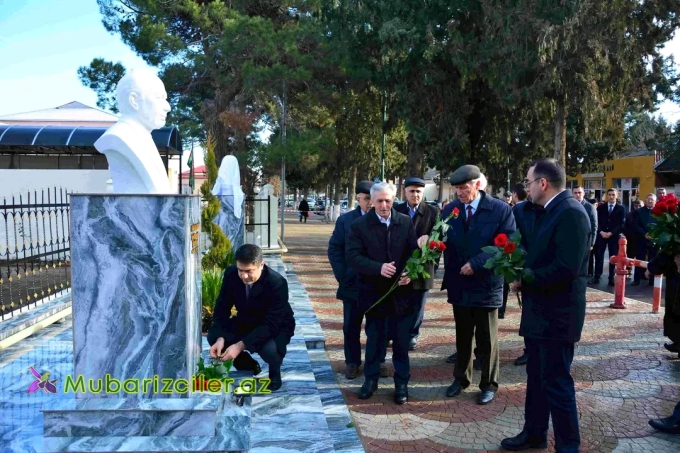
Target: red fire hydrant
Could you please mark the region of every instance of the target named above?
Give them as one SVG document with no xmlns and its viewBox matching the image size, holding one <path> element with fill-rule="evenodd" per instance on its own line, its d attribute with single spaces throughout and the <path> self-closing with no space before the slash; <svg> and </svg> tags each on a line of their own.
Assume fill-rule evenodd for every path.
<svg viewBox="0 0 680 453">
<path fill-rule="evenodd" d="M 627 308 L 624 303 L 625 289 L 625 280 L 628 273 L 627 267 L 637 265 L 636 260 L 630 259 L 626 256 L 627 240 L 624 235 L 621 235 L 618 242 L 619 244 L 618 256 L 610 257 L 610 263 L 615 265 L 615 299 L 613 304 L 610 304 L 610 308 L 619 309 L 623 309 Z"/>
</svg>

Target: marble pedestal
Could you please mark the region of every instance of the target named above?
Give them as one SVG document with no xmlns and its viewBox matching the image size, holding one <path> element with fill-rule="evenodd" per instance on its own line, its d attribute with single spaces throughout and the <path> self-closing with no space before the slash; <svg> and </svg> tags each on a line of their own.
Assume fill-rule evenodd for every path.
<svg viewBox="0 0 680 453">
<path fill-rule="evenodd" d="M 190 380 L 196 369 L 201 347 L 200 261 L 198 254 L 198 236 L 200 232 L 200 198 L 192 195 L 90 195 L 72 194 L 71 203 L 72 303 L 74 334 L 74 381 L 83 377 L 87 392 L 76 392 L 76 398 L 116 397 L 151 398 L 186 398 L 190 394 L 174 388 L 171 393 L 155 391 L 149 382 L 155 379 Z M 107 377 L 120 381 L 120 385 L 106 385 Z"/>
</svg>

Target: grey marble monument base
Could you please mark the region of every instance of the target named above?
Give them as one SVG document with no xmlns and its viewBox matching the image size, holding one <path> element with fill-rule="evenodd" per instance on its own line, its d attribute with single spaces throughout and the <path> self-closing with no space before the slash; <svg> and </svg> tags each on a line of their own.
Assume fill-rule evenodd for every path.
<svg viewBox="0 0 680 453">
<path fill-rule="evenodd" d="M 69 402 L 68 407 L 43 410 L 44 420 L 44 437 L 133 436 L 214 436 L 218 406 L 217 400 L 207 398 L 169 399 L 160 400 L 112 399 L 96 398 Z"/>
<path fill-rule="evenodd" d="M 153 400 L 118 399 L 118 408 L 114 400 L 94 399 L 68 402 L 75 410 L 69 411 L 67 405 L 63 408 L 44 410 L 44 451 L 53 453 L 78 452 L 240 452 L 250 450 L 250 398 L 246 398 L 244 406 L 238 406 L 230 395 L 218 394 L 201 398 Z"/>
</svg>

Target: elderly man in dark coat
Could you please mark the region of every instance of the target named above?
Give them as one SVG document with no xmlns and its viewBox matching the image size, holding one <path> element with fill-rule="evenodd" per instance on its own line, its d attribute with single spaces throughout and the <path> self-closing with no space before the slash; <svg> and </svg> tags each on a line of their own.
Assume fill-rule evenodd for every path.
<svg viewBox="0 0 680 453">
<path fill-rule="evenodd" d="M 472 375 L 472 338 L 476 338 L 482 369 L 480 385 L 481 392 L 476 401 L 480 404 L 487 404 L 492 401 L 498 388 L 499 356 L 497 335 L 498 310 L 502 305 L 504 277 L 494 275 L 493 271 L 484 268 L 484 264 L 493 255 L 482 251 L 482 247 L 493 246 L 495 237 L 502 233 L 510 235 L 515 231 L 515 221 L 509 204 L 488 195 L 480 188 L 480 169 L 472 165 L 466 165 L 453 172 L 450 182 L 456 189 L 458 199 L 448 204 L 441 216 L 444 220 L 457 208 L 459 216 L 450 220 L 447 235 L 447 248 L 444 253 L 445 267 L 442 289 L 447 289 L 448 302 L 452 304 L 455 320 L 457 352 L 453 382 L 446 392 L 447 397 L 457 396 L 465 388 L 469 386 Z"/>
<path fill-rule="evenodd" d="M 389 333 L 393 340 L 393 356 L 395 392 L 394 399 L 397 404 L 402 404 L 408 401 L 408 392 L 407 385 L 410 378 L 410 367 L 408 355 L 408 346 L 412 317 L 410 278 L 402 277 L 407 261 L 418 246 L 415 230 L 410 218 L 395 211 L 393 206 L 396 190 L 392 184 L 378 183 L 371 188 L 371 198 L 373 207 L 367 214 L 352 223 L 348 241 L 347 260 L 357 273 L 357 285 L 359 289 L 358 305 L 366 314 L 366 346 L 364 374 L 365 380 L 359 393 L 359 399 L 369 399 L 377 388 L 380 369 L 381 352 L 385 346 L 387 334 L 384 323 L 387 316 Z M 388 292 L 396 281 L 401 287 L 375 307 L 367 310 Z"/>
<path fill-rule="evenodd" d="M 264 264 L 260 247 L 246 243 L 235 252 L 236 263 L 225 270 L 222 286 L 215 305 L 213 324 L 208 333 L 208 341 L 211 346 L 210 355 L 225 361 L 232 360 L 236 370 L 252 370 L 254 375 L 259 374 L 261 370 L 259 365 L 248 352 L 258 353 L 269 366 L 270 389 L 274 391 L 281 387 L 281 365 L 286 354 L 288 345 L 295 331 L 295 321 L 288 297 L 288 286 L 285 278 Z M 231 310 L 235 307 L 237 311 L 236 317 L 231 318 Z"/>
<path fill-rule="evenodd" d="M 395 210 L 410 217 L 414 225 L 417 237 L 421 240 L 427 241 L 439 216 L 439 208 L 423 202 L 423 194 L 425 186 L 425 181 L 417 177 L 410 177 L 404 181 L 404 190 L 406 194 L 406 202 L 396 206 Z M 414 320 L 410 335 L 409 350 L 415 350 L 424 316 L 425 307 L 428 291 L 434 287 L 434 275 L 436 270 L 434 265 L 428 263 L 427 271 L 431 278 L 421 278 L 413 282 L 413 290 Z"/>
<path fill-rule="evenodd" d="M 524 267 L 533 271 L 534 280 L 515 282 L 511 285 L 513 290 L 522 289 L 523 301 L 520 335 L 524 337 L 528 356 L 524 429 L 516 437 L 504 439 L 501 444 L 504 449 L 518 451 L 533 448 L 546 448 L 549 420 L 551 416 L 555 435 L 556 451 L 563 453 L 578 453 L 580 441 L 574 382 L 570 372 L 574 351 L 574 344 L 580 340 L 585 318 L 588 258 L 592 241 L 592 231 L 589 218 L 582 204 L 575 199 L 566 187 L 565 169 L 553 159 L 541 159 L 533 162 L 527 174 L 527 189 L 534 203 L 543 206 L 545 210 L 532 232 Z"/>
<path fill-rule="evenodd" d="M 360 181 L 355 188 L 358 207 L 342 215 L 337 219 L 333 233 L 329 241 L 327 254 L 335 277 L 339 285 L 336 297 L 343 301 L 343 335 L 345 362 L 345 377 L 350 380 L 356 378 L 359 374 L 359 368 L 362 362 L 360 336 L 364 312 L 358 307 L 359 290 L 356 283 L 356 273 L 346 260 L 347 241 L 352 223 L 366 214 L 371 208 L 370 190 L 374 183 L 370 181 Z M 389 377 L 389 371 L 384 362 L 386 351 L 386 346 L 383 352 L 380 368 L 380 377 Z"/>
</svg>

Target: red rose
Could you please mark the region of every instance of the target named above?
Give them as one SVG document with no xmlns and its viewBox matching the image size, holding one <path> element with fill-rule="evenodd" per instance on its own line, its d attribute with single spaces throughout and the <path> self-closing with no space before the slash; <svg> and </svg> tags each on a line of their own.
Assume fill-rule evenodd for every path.
<svg viewBox="0 0 680 453">
<path fill-rule="evenodd" d="M 437 250 L 437 241 L 433 241 L 435 240 L 431 241 L 430 241 L 428 245 L 429 249 L 435 251 Z"/>
<path fill-rule="evenodd" d="M 656 216 L 660 216 L 664 214 L 668 209 L 668 207 L 664 203 L 658 202 L 654 207 L 651 212 L 652 215 Z"/>
<path fill-rule="evenodd" d="M 438 250 L 438 251 L 442 252 L 446 250 L 446 246 L 444 242 L 440 241 L 437 246 Z"/>
<path fill-rule="evenodd" d="M 678 212 L 678 205 L 668 206 L 668 212 L 669 214 L 674 215 Z"/>
<path fill-rule="evenodd" d="M 678 199 L 672 194 L 665 197 L 665 203 L 669 208 L 672 206 L 678 206 Z M 671 197 L 672 195 L 672 198 L 668 198 Z"/>
<path fill-rule="evenodd" d="M 508 242 L 504 245 L 504 249 L 505 253 L 510 254 L 511 254 L 515 251 L 516 247 L 516 244 L 512 242 Z"/>
<path fill-rule="evenodd" d="M 460 212 L 460 211 L 456 206 L 453 210 L 453 217 L 456 218 L 459 216 Z"/>
<path fill-rule="evenodd" d="M 662 201 L 663 200 L 667 202 L 670 200 L 675 200 L 677 203 L 677 199 L 675 195 L 676 194 L 670 193 L 672 194 L 667 194 L 666 196 L 662 197 Z"/>
<path fill-rule="evenodd" d="M 508 236 L 506 234 L 502 233 L 495 237 L 494 242 L 497 247 L 503 247 L 507 244 L 508 240 Z"/>
</svg>

